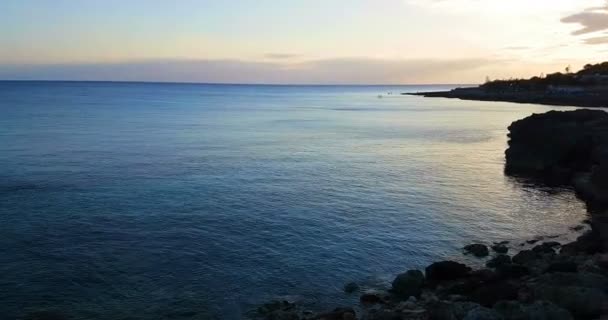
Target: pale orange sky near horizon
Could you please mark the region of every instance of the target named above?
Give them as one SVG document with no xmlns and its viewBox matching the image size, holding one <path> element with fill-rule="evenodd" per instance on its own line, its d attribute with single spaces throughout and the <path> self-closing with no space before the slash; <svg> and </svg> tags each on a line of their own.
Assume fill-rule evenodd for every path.
<svg viewBox="0 0 608 320">
<path fill-rule="evenodd" d="M 244 0 L 225 2 L 200 0 L 164 1 L 160 0 L 98 1 L 4 0 L 0 5 L 0 79 L 163 81 L 184 82 L 366 84 L 397 83 L 480 83 L 487 75 L 491 78 L 525 77 L 562 70 L 570 64 L 575 70 L 584 64 L 603 61 L 608 53 L 608 3 L 603 0 L 410 0 L 348 1 L 292 0 L 288 1 Z"/>
</svg>

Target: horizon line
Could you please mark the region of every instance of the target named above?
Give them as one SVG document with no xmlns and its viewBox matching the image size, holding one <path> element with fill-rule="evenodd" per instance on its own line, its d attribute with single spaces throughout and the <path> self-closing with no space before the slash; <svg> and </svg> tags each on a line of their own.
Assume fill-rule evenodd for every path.
<svg viewBox="0 0 608 320">
<path fill-rule="evenodd" d="M 228 82 L 203 82 L 185 81 L 181 82 L 169 81 L 136 81 L 114 80 L 60 80 L 38 79 L 0 79 L 0 82 L 53 82 L 76 83 L 113 83 L 136 84 L 179 84 L 202 85 L 223 85 L 246 86 L 328 86 L 473 86 L 480 85 L 477 83 L 441 83 L 401 84 L 390 83 L 380 84 L 359 84 L 343 83 L 329 84 L 317 83 L 319 84 L 311 83 L 250 83 Z"/>
</svg>

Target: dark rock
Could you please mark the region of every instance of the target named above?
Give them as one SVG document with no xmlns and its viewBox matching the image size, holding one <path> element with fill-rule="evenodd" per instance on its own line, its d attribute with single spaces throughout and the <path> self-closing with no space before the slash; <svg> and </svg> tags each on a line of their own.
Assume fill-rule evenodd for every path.
<svg viewBox="0 0 608 320">
<path fill-rule="evenodd" d="M 501 314 L 505 320 L 527 320 L 531 319 L 536 320 L 572 320 L 573 318 L 571 314 L 566 310 L 548 301 L 537 301 L 531 304 L 524 304 L 514 301 L 501 301 L 494 306 L 494 310 Z"/>
<path fill-rule="evenodd" d="M 482 307 L 478 307 L 471 310 L 467 313 L 463 319 L 464 320 L 503 320 L 504 318 L 499 313 L 494 310 L 487 308 Z"/>
<path fill-rule="evenodd" d="M 522 250 L 514 256 L 513 256 L 512 260 L 514 263 L 523 264 L 528 264 L 539 258 L 539 257 L 538 253 L 531 250 Z"/>
<path fill-rule="evenodd" d="M 337 308 L 330 312 L 321 314 L 316 317 L 316 319 L 321 320 L 355 320 L 356 318 L 356 312 L 351 308 Z"/>
<path fill-rule="evenodd" d="M 471 278 L 478 279 L 485 282 L 485 281 L 489 281 L 495 278 L 496 277 L 496 273 L 492 270 L 488 269 L 479 269 L 471 272 L 470 271 L 470 276 Z"/>
<path fill-rule="evenodd" d="M 600 316 L 608 303 L 608 296 L 601 290 L 593 288 L 588 288 L 577 286 L 560 286 L 540 285 L 534 288 L 534 293 L 537 298 L 550 301 L 561 307 L 570 311 L 575 317 L 586 318 L 592 318 Z"/>
<path fill-rule="evenodd" d="M 608 254 L 598 254 L 594 259 L 595 264 L 600 268 L 605 270 L 608 269 Z"/>
<path fill-rule="evenodd" d="M 604 292 L 608 286 L 608 278 L 602 275 L 585 272 L 579 272 L 575 273 L 555 273 L 545 274 L 539 277 L 531 284 L 534 294 L 537 299 L 548 300 L 563 308 L 569 310 L 576 318 L 592 318 L 600 315 L 608 304 L 608 295 Z"/>
<path fill-rule="evenodd" d="M 578 196 L 584 199 L 591 208 L 606 207 L 608 202 L 608 113 L 601 110 L 590 110 L 582 109 L 563 112 L 552 111 L 542 114 L 536 114 L 513 123 L 509 128 L 509 147 L 506 152 L 505 173 L 510 174 L 534 176 L 542 179 L 549 184 L 555 183 L 572 185 L 576 191 Z"/>
<path fill-rule="evenodd" d="M 516 283 L 509 281 L 499 281 L 501 282 L 488 283 L 481 286 L 469 297 L 474 301 L 486 307 L 491 307 L 499 301 L 504 300 L 514 300 L 518 298 L 519 287 Z"/>
<path fill-rule="evenodd" d="M 567 273 L 558 273 L 544 274 L 534 280 L 539 284 L 554 286 L 578 286 L 588 288 L 594 288 L 602 290 L 606 290 L 608 287 L 608 277 L 603 275 L 589 272 Z"/>
<path fill-rule="evenodd" d="M 536 239 L 531 239 L 533 240 L 527 240 L 526 243 L 529 244 L 534 244 L 540 241 Z"/>
<path fill-rule="evenodd" d="M 378 304 L 379 304 L 383 302 L 382 298 L 378 295 L 373 293 L 367 293 L 360 296 L 360 303 L 367 305 Z"/>
<path fill-rule="evenodd" d="M 505 264 L 500 266 L 496 269 L 499 277 L 503 279 L 513 279 L 520 278 L 526 276 L 530 274 L 530 269 L 525 266 L 517 264 Z"/>
<path fill-rule="evenodd" d="M 550 302 L 546 301 L 537 301 L 532 304 L 524 306 L 524 311 L 526 315 L 525 319 L 544 320 L 569 320 L 573 319 L 572 315 L 567 310 L 560 307 Z"/>
<path fill-rule="evenodd" d="M 563 272 L 573 272 L 571 273 L 577 272 L 578 266 L 575 262 L 571 261 L 558 261 L 551 263 L 547 269 L 544 271 L 548 273 Z"/>
<path fill-rule="evenodd" d="M 562 254 L 566 255 L 589 254 L 594 254 L 599 252 L 602 250 L 601 243 L 597 233 L 590 231 L 586 232 L 577 238 L 577 240 L 562 246 L 560 252 Z"/>
<path fill-rule="evenodd" d="M 541 245 L 543 246 L 551 248 L 556 248 L 561 246 L 561 243 L 556 241 L 548 241 L 546 242 L 545 242 Z"/>
<path fill-rule="evenodd" d="M 492 250 L 500 254 L 506 254 L 509 250 L 509 249 L 506 245 L 502 244 L 496 244 L 492 246 Z"/>
<path fill-rule="evenodd" d="M 441 302 L 436 302 L 428 305 L 428 312 L 429 320 L 458 320 L 462 319 L 472 310 L 480 307 L 480 305 L 472 302 L 457 302 L 453 303 Z"/>
<path fill-rule="evenodd" d="M 576 231 L 580 231 L 584 229 L 586 227 L 583 225 L 576 225 L 578 226 L 574 226 L 570 228 L 571 230 Z"/>
<path fill-rule="evenodd" d="M 486 263 L 486 266 L 490 268 L 496 268 L 504 265 L 511 264 L 511 257 L 505 254 L 500 254 L 490 260 Z"/>
<path fill-rule="evenodd" d="M 358 284 L 354 282 L 353 282 L 346 284 L 344 287 L 344 292 L 347 293 L 353 293 L 359 291 L 359 289 L 360 289 Z"/>
<path fill-rule="evenodd" d="M 459 279 L 445 282 L 441 283 L 441 287 L 436 292 L 441 296 L 448 296 L 457 295 L 466 296 L 470 295 L 487 281 L 477 277 L 470 276 Z"/>
<path fill-rule="evenodd" d="M 428 266 L 425 270 L 427 280 L 431 282 L 437 282 L 449 280 L 453 280 L 467 276 L 472 269 L 467 266 L 458 262 L 450 261 L 443 261 L 434 263 Z"/>
<path fill-rule="evenodd" d="M 386 310 L 374 310 L 367 315 L 366 320 L 402 320 L 403 318 L 400 313 L 394 311 Z"/>
<path fill-rule="evenodd" d="M 544 255 L 545 254 L 555 254 L 555 250 L 554 248 L 559 246 L 561 245 L 557 242 L 548 242 L 535 246 L 532 250 L 533 252 Z"/>
<path fill-rule="evenodd" d="M 489 250 L 487 246 L 482 244 L 471 244 L 464 247 L 464 249 L 465 253 L 470 254 L 472 254 L 477 257 L 485 257 L 489 255 Z"/>
<path fill-rule="evenodd" d="M 397 295 L 404 298 L 411 296 L 419 297 L 422 292 L 422 289 L 425 283 L 425 279 L 424 275 L 421 271 L 417 270 L 410 270 L 406 272 L 397 276 L 394 280 L 392 284 L 392 291 Z"/>
<path fill-rule="evenodd" d="M 551 174 L 554 168 L 575 169 L 581 169 L 590 168 L 592 152 L 596 146 L 593 137 L 596 131 L 600 131 L 608 125 L 608 114 L 599 110 L 591 110 L 581 109 L 579 110 L 562 112 L 556 111 L 551 111 L 541 114 L 535 114 L 524 119 L 516 121 L 509 126 L 509 147 L 506 153 L 506 172 L 512 174 L 518 173 L 533 174 L 546 178 L 552 178 Z"/>
<path fill-rule="evenodd" d="M 460 319 L 456 317 L 452 309 L 452 304 L 445 302 L 435 302 L 428 305 L 429 315 L 428 313 L 429 320 L 457 320 Z"/>
</svg>

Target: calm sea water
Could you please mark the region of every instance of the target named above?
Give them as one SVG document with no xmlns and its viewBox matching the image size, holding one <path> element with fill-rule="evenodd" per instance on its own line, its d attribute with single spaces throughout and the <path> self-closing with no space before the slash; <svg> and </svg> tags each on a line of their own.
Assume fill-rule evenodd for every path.
<svg viewBox="0 0 608 320">
<path fill-rule="evenodd" d="M 400 92 L 443 89 L 442 87 L 274 86 L 50 82 L 0 82 L 0 314 L 10 320 L 30 310 L 51 309 L 61 311 L 75 319 L 239 319 L 254 305 L 284 295 L 292 295 L 319 309 L 353 300 L 341 292 L 344 284 L 352 280 L 369 286 L 384 286 L 395 274 L 445 258 L 462 259 L 460 248 L 471 241 L 522 240 L 541 234 L 563 234 L 585 217 L 584 207 L 569 190 L 545 189 L 503 176 L 507 126 L 514 120 L 551 109 L 543 106 L 464 101 L 401 96 Z"/>
</svg>

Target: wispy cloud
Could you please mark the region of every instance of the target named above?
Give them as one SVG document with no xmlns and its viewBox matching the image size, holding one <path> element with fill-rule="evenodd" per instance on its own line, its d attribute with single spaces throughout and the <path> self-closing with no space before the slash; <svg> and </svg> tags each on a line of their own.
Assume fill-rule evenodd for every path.
<svg viewBox="0 0 608 320">
<path fill-rule="evenodd" d="M 599 37 L 594 37 L 585 39 L 582 41 L 586 44 L 595 45 L 604 44 L 608 44 L 608 36 L 601 36 Z"/>
<path fill-rule="evenodd" d="M 561 21 L 565 23 L 579 24 L 582 28 L 573 32 L 573 35 L 582 35 L 601 31 L 608 30 L 608 4 L 605 6 L 588 8 L 582 12 L 571 15 L 564 17 Z"/>
<path fill-rule="evenodd" d="M 267 59 L 275 60 L 279 60 L 291 59 L 299 57 L 301 56 L 297 54 L 285 53 L 267 53 L 263 56 Z"/>
<path fill-rule="evenodd" d="M 506 50 L 511 50 L 515 51 L 526 50 L 532 49 L 532 47 L 526 46 L 510 46 L 503 48 Z"/>
</svg>

